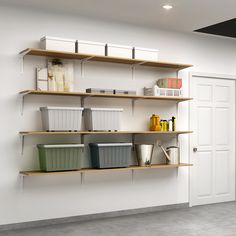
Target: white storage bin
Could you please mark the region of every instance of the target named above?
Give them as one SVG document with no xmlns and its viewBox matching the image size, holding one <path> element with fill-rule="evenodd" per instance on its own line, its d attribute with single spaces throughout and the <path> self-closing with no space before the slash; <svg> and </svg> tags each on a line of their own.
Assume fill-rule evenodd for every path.
<svg viewBox="0 0 236 236">
<path fill-rule="evenodd" d="M 46 36 L 40 39 L 41 43 L 41 47 L 42 49 L 51 50 L 62 51 L 75 53 L 75 48 L 76 40 L 74 39 L 67 39 L 52 37 Z"/>
<path fill-rule="evenodd" d="M 159 50 L 155 49 L 151 49 L 145 48 L 135 47 L 134 50 L 134 59 L 142 60 L 153 61 L 158 61 Z"/>
<path fill-rule="evenodd" d="M 116 57 L 132 59 L 133 57 L 133 47 L 129 46 L 118 45 L 114 44 L 107 44 L 106 47 L 106 56 Z"/>
<path fill-rule="evenodd" d="M 84 112 L 85 126 L 86 130 L 103 131 L 115 131 L 120 130 L 120 120 L 123 109 L 109 108 L 85 108 Z"/>
<path fill-rule="evenodd" d="M 42 117 L 43 129 L 47 131 L 76 131 L 81 130 L 82 113 L 83 109 L 84 108 L 76 107 L 41 107 L 40 109 Z"/>
<path fill-rule="evenodd" d="M 151 88 L 146 88 L 145 86 L 144 91 L 144 95 L 147 96 L 183 96 L 183 92 L 182 89 L 172 89 L 164 88 L 160 88 L 156 85 Z"/>
<path fill-rule="evenodd" d="M 77 40 L 76 45 L 76 51 L 77 53 L 86 54 L 96 55 L 105 56 L 105 43 L 93 42 L 89 41 L 85 41 Z"/>
</svg>

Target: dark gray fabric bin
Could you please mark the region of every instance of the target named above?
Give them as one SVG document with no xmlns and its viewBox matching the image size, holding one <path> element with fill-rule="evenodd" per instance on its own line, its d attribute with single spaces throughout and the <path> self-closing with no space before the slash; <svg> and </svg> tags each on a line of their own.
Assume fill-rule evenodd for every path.
<svg viewBox="0 0 236 236">
<path fill-rule="evenodd" d="M 131 155 L 131 151 L 132 143 L 89 143 L 91 158 L 93 168 L 110 168 L 127 167 L 129 166 L 129 162 Z"/>
</svg>

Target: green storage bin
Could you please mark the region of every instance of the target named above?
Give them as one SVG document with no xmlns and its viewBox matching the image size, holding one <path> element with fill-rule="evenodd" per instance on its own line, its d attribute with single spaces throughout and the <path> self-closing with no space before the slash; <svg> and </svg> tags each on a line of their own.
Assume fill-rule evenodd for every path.
<svg viewBox="0 0 236 236">
<path fill-rule="evenodd" d="M 54 171 L 60 171 L 77 170 L 81 169 L 82 157 L 84 148 L 84 144 L 66 144 L 50 145 L 46 145 L 41 144 L 37 145 L 39 153 L 39 157 L 40 167 L 41 171 L 47 171 L 45 172 Z"/>
</svg>

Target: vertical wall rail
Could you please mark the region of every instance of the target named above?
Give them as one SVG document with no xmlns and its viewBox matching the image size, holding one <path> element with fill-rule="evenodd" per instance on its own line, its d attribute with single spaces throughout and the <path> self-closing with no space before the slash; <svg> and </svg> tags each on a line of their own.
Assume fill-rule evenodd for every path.
<svg viewBox="0 0 236 236">
<path fill-rule="evenodd" d="M 84 78 L 84 66 L 85 62 L 86 62 L 93 58 L 95 56 L 92 56 L 85 58 L 81 60 L 80 65 L 81 63 L 81 78 Z"/>
<path fill-rule="evenodd" d="M 20 135 L 21 143 L 21 154 L 23 157 L 24 152 L 25 138 L 26 137 L 22 134 Z"/>
</svg>

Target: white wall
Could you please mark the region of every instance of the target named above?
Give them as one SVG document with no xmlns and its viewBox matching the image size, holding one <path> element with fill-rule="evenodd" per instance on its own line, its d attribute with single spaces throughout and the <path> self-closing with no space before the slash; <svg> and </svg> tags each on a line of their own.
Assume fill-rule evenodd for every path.
<svg viewBox="0 0 236 236">
<path fill-rule="evenodd" d="M 25 62 L 24 74 L 20 74 L 20 64 L 17 56 L 18 52 L 28 47 L 38 47 L 39 38 L 46 35 L 140 46 L 160 49 L 160 60 L 195 64 L 191 70 L 211 73 L 236 74 L 236 49 L 234 40 L 190 34 L 184 34 L 147 29 L 129 25 L 123 25 L 66 15 L 60 15 L 35 11 L 0 7 L 0 67 L 2 84 L 0 88 L 0 126 L 1 130 L 0 141 L 0 224 L 4 224 L 70 216 L 119 210 L 171 204 L 188 202 L 188 168 L 182 168 L 178 170 L 162 170 L 140 171 L 135 172 L 134 183 L 131 182 L 131 173 L 127 171 L 98 174 L 85 174 L 83 185 L 80 185 L 80 175 L 71 175 L 25 178 L 23 192 L 21 187 L 18 174 L 19 170 L 38 169 L 37 151 L 35 146 L 37 143 L 80 142 L 79 137 L 65 137 L 61 136 L 53 138 L 43 137 L 27 137 L 23 157 L 20 153 L 21 145 L 18 132 L 22 130 L 41 130 L 41 123 L 38 110 L 40 106 L 51 105 L 76 105 L 80 104 L 77 98 L 27 96 L 25 104 L 25 111 L 22 117 L 20 113 L 20 104 L 18 92 L 25 89 L 34 88 L 35 67 L 46 63 L 46 58 L 26 57 Z M 89 62 L 85 68 L 85 78 L 79 78 L 79 61 L 75 62 L 77 70 L 76 83 L 80 92 L 89 87 L 126 88 L 135 89 L 140 93 L 143 86 L 152 85 L 157 78 L 168 75 L 174 75 L 174 73 L 143 67 L 137 70 L 136 79 L 132 81 L 130 66 Z M 137 101 L 134 117 L 131 113 L 131 101 L 127 100 L 89 99 L 85 105 L 107 107 L 112 106 L 125 108 L 122 124 L 123 130 L 146 130 L 149 118 L 152 113 L 160 114 L 164 119 L 175 113 L 175 107 L 173 103 L 167 102 L 163 103 L 152 101 Z M 180 107 L 180 116 L 178 120 L 179 129 L 188 129 L 188 105 L 183 103 Z M 181 137 L 182 161 L 188 162 L 188 137 Z M 184 90 L 186 97 L 188 94 L 188 69 L 180 73 L 184 80 Z M 112 141 L 131 141 L 131 136 L 113 136 Z M 109 141 L 111 137 L 90 137 L 86 141 Z M 146 141 L 153 142 L 161 137 L 148 137 Z M 154 162 L 160 162 L 161 158 L 156 152 Z M 89 166 L 89 162 L 84 159 L 84 166 Z M 167 144 L 167 138 L 163 138 L 163 142 Z M 137 137 L 141 142 L 144 138 Z"/>
</svg>

